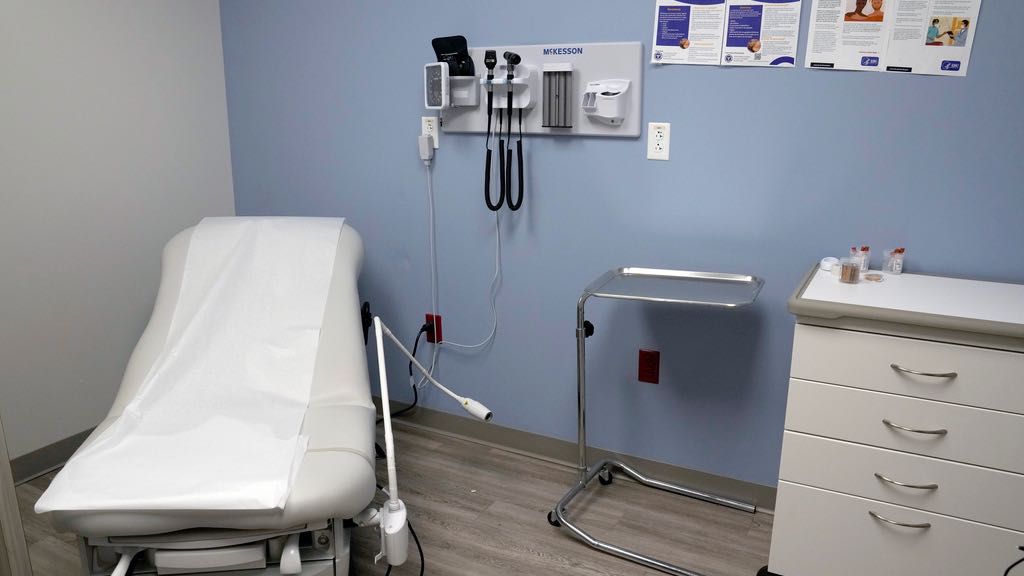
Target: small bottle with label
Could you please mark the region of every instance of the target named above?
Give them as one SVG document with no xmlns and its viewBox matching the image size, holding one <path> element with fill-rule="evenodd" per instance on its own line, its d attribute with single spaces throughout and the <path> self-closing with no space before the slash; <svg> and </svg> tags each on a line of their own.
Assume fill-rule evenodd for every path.
<svg viewBox="0 0 1024 576">
<path fill-rule="evenodd" d="M 859 256 L 861 259 L 861 272 L 866 273 L 870 268 L 870 247 L 866 245 L 860 247 L 859 252 Z"/>
<path fill-rule="evenodd" d="M 902 273 L 904 254 L 905 256 L 905 248 L 901 247 L 887 251 L 884 271 L 890 274 L 898 275 Z"/>
</svg>

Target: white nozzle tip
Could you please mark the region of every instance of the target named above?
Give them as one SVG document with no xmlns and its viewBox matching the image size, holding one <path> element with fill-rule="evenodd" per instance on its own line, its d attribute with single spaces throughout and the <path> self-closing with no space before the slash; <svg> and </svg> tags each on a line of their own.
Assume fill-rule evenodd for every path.
<svg viewBox="0 0 1024 576">
<path fill-rule="evenodd" d="M 464 398 L 462 402 L 462 407 L 473 416 L 484 421 L 490 421 L 493 415 L 489 409 L 478 401 L 468 398 Z"/>
</svg>

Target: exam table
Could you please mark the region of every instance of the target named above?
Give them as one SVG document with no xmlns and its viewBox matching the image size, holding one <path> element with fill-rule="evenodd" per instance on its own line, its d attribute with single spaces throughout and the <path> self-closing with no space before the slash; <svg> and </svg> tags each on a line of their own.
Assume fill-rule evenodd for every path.
<svg viewBox="0 0 1024 576">
<path fill-rule="evenodd" d="M 50 514 L 56 528 L 79 535 L 83 575 L 110 574 L 124 550 L 141 550 L 134 574 L 211 574 L 343 576 L 349 573 L 350 520 L 369 506 L 376 492 L 374 443 L 375 433 L 375 408 L 371 398 L 357 285 L 363 254 L 363 242 L 355 230 L 344 223 L 339 236 L 302 434 L 308 437 L 308 445 L 283 508 L 265 510 L 56 510 Z M 153 314 L 130 359 L 111 410 L 82 446 L 87 446 L 120 416 L 126 405 L 132 400 L 167 339 L 194 227 L 177 234 L 164 248 L 161 282 Z"/>
</svg>

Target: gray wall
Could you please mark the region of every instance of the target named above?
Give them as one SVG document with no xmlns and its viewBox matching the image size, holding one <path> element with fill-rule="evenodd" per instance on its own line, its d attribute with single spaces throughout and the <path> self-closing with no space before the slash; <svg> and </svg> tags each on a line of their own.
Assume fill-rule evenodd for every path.
<svg viewBox="0 0 1024 576">
<path fill-rule="evenodd" d="M 969 73 L 965 79 L 789 69 L 771 70 L 645 65 L 644 121 L 672 121 L 672 161 L 647 162 L 644 139 L 527 138 L 528 193 L 522 211 L 504 215 L 504 277 L 498 300 L 499 324 L 496 346 L 477 354 L 444 353 L 441 380 L 489 404 L 497 423 L 558 438 L 574 439 L 574 307 L 582 287 L 610 267 L 640 265 L 758 274 L 768 282 L 756 307 L 739 314 L 601 301 L 587 305 L 598 332 L 589 342 L 591 440 L 600 447 L 768 485 L 776 482 L 786 399 L 793 321 L 784 304 L 804 272 L 823 255 L 841 255 L 853 243 L 908 247 L 908 271 L 1024 281 L 1023 111 L 1024 59 L 1016 57 L 1024 1 L 985 0 Z M 221 1 L 237 209 L 240 214 L 342 215 L 365 236 L 367 256 L 360 289 L 401 337 L 411 341 L 430 306 L 426 194 L 416 143 L 422 109 L 422 65 L 434 59 L 430 38 L 464 33 L 475 46 L 641 40 L 650 49 L 654 1 L 592 0 L 299 1 Z M 493 220 L 482 199 L 484 136 L 444 134 L 435 162 L 441 304 L 446 338 L 472 343 L 489 330 L 488 285 L 492 272 Z M 662 381 L 657 387 L 636 382 L 638 347 L 662 350 Z M 428 391 L 427 406 L 459 412 L 447 399 Z M 395 375 L 405 371 L 401 358 L 388 352 Z M 803 30 L 807 31 L 810 0 L 804 3 Z M 397 398 L 411 400 L 407 387 L 398 387 Z"/>
<path fill-rule="evenodd" d="M 208 215 L 233 214 L 233 202 L 219 10 L 215 0 L 78 2 L 73 0 L 3 0 L 0 22 L 0 306 L 0 408 L 13 458 L 94 426 L 104 416 L 119 383 L 129 355 L 148 318 L 158 282 L 161 246 L 177 231 Z"/>
</svg>

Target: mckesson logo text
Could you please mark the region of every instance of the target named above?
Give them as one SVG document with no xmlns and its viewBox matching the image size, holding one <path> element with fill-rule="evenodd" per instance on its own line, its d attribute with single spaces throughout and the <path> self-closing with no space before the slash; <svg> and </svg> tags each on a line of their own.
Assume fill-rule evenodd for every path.
<svg viewBox="0 0 1024 576">
<path fill-rule="evenodd" d="M 543 55 L 579 55 L 583 54 L 583 47 L 559 47 L 557 48 L 543 48 Z"/>
</svg>

